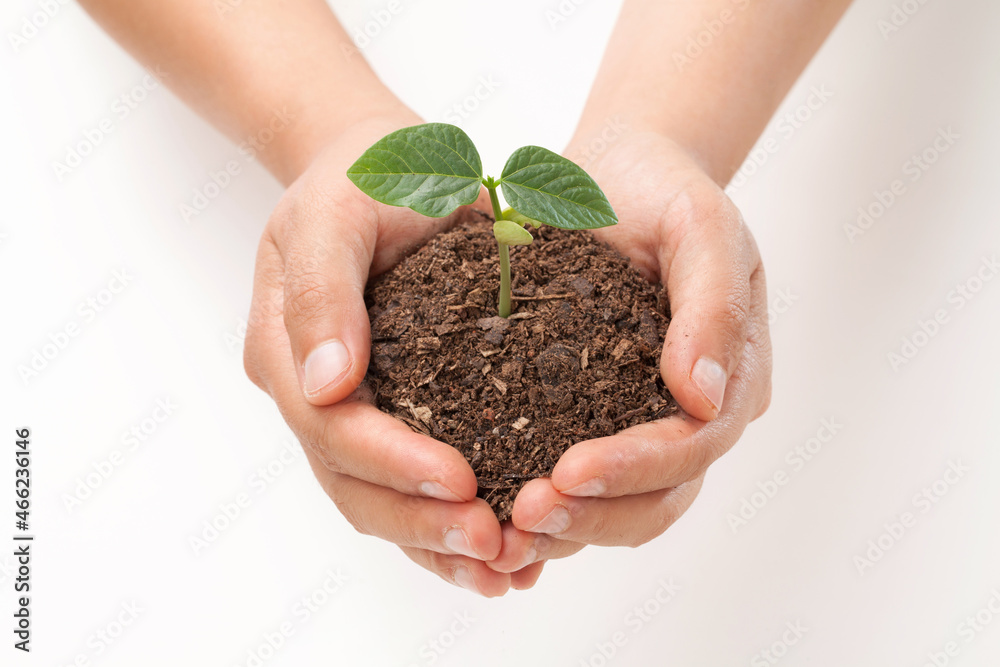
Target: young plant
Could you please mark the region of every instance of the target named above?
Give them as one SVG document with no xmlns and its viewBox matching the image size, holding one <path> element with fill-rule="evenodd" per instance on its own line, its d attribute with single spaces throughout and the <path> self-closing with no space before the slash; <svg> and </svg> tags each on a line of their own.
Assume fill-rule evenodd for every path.
<svg viewBox="0 0 1000 667">
<path fill-rule="evenodd" d="M 480 155 L 469 137 L 458 127 L 440 123 L 428 123 L 398 130 L 377 141 L 349 168 L 347 175 L 361 190 L 376 200 L 389 205 L 404 206 L 429 217 L 445 217 L 459 207 L 475 203 L 483 186 L 488 190 L 495 220 L 493 229 L 499 250 L 501 278 L 498 311 L 501 317 L 509 317 L 511 308 L 511 287 L 509 245 L 529 245 L 534 238 L 526 228 L 529 224 L 536 229 L 542 224 L 565 229 L 593 229 L 616 224 L 618 219 L 606 197 L 591 177 L 575 163 L 544 148 L 533 146 L 518 148 L 509 158 L 499 179 L 484 175 Z M 497 190 L 500 186 L 509 208 L 501 210 Z"/>
</svg>

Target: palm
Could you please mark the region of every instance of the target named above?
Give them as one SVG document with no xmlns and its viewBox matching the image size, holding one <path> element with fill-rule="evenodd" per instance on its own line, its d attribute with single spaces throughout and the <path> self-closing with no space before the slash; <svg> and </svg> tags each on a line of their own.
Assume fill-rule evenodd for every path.
<svg viewBox="0 0 1000 667">
<path fill-rule="evenodd" d="M 634 427 L 609 437 L 583 441 L 570 447 L 557 463 L 550 479 L 533 480 L 520 491 L 512 513 L 516 539 L 540 529 L 557 537 L 556 543 L 638 546 L 663 532 L 684 512 L 696 496 L 708 465 L 735 443 L 747 424 L 765 410 L 770 397 L 770 344 L 767 330 L 764 276 L 756 246 L 738 211 L 715 182 L 674 142 L 649 132 L 623 135 L 584 166 L 602 188 L 618 215 L 619 225 L 596 230 L 596 236 L 630 257 L 649 279 L 665 283 L 672 312 L 660 364 L 661 376 L 686 414 Z M 559 521 L 559 532 L 550 532 L 546 520 L 558 507 L 570 518 Z M 718 371 L 708 375 L 698 370 L 714 363 Z"/>
</svg>

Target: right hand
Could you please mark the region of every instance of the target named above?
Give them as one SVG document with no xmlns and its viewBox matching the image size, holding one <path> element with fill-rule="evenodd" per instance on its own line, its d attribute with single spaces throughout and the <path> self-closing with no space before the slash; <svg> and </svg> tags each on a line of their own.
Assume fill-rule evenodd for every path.
<svg viewBox="0 0 1000 667">
<path fill-rule="evenodd" d="M 370 199 L 346 177 L 347 168 L 373 143 L 392 130 L 421 122 L 416 116 L 401 114 L 370 119 L 343 131 L 288 188 L 266 225 L 258 251 L 244 357 L 248 377 L 274 399 L 283 416 L 302 443 L 316 479 L 357 531 L 397 543 L 412 560 L 446 580 L 487 596 L 503 595 L 510 588 L 530 588 L 539 576 L 544 563 L 535 563 L 509 574 L 494 571 L 484 563 L 499 556 L 502 539 L 501 527 L 487 503 L 477 497 L 476 475 L 461 454 L 451 446 L 418 433 L 374 407 L 358 388 L 366 373 L 370 350 L 370 324 L 362 295 L 369 277 L 388 270 L 430 237 L 454 223 L 457 215 L 433 220 L 407 209 L 385 206 Z"/>
<path fill-rule="evenodd" d="M 738 210 L 695 158 L 672 139 L 645 128 L 629 127 L 588 164 L 588 169 L 607 195 L 619 218 L 618 226 L 595 230 L 594 235 L 627 256 L 647 277 L 667 287 L 671 316 L 660 359 L 660 375 L 683 412 L 633 427 L 608 437 L 582 438 L 563 453 L 549 478 L 530 480 L 519 492 L 512 511 L 514 528 L 506 530 L 502 557 L 490 565 L 499 571 L 525 563 L 533 545 L 538 558 L 558 550 L 565 552 L 582 545 L 639 546 L 664 533 L 688 508 L 698 494 L 708 467 L 735 444 L 748 424 L 766 411 L 771 397 L 771 346 L 768 328 L 766 278 L 757 245 Z M 581 154 L 579 146 L 594 145 L 585 139 L 569 148 L 569 154 Z M 536 545 L 542 534 L 543 550 Z"/>
</svg>

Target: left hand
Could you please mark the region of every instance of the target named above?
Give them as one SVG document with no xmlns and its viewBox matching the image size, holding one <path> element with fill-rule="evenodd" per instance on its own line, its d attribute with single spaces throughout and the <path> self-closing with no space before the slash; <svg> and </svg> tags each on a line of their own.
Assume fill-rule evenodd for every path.
<svg viewBox="0 0 1000 667">
<path fill-rule="evenodd" d="M 749 422 L 765 412 L 771 397 L 771 357 L 764 272 L 755 242 L 736 207 L 693 158 L 667 137 L 651 132 L 633 131 L 617 138 L 584 166 L 604 190 L 620 218 L 618 226 L 596 230 L 595 235 L 629 257 L 650 280 L 666 283 L 672 313 L 659 368 L 666 384 L 683 411 L 670 418 L 633 427 L 615 435 L 577 443 L 562 455 L 550 478 L 532 480 L 518 493 L 511 523 L 504 524 L 501 554 L 488 565 L 501 572 L 511 572 L 531 562 L 571 555 L 587 544 L 638 546 L 662 534 L 695 500 L 708 466 L 735 444 Z M 581 154 L 582 142 L 566 152 L 571 157 Z"/>
<path fill-rule="evenodd" d="M 313 472 L 326 493 L 356 530 L 395 543 L 415 562 L 449 582 L 490 597 L 505 594 L 509 588 L 530 588 L 543 567 L 535 563 L 521 570 L 502 574 L 484 565 L 500 553 L 502 528 L 487 503 L 478 497 L 475 473 L 456 448 L 418 433 L 371 405 L 371 392 L 360 386 L 369 363 L 371 327 L 363 296 L 368 277 L 390 269 L 412 249 L 459 220 L 460 213 L 434 221 L 407 209 L 377 204 L 348 180 L 346 170 L 362 151 L 388 131 L 415 124 L 420 119 L 393 109 L 348 127 L 330 139 L 288 189 L 264 229 L 259 248 L 244 356 L 248 376 L 274 399 L 287 423 L 302 443 Z"/>
</svg>

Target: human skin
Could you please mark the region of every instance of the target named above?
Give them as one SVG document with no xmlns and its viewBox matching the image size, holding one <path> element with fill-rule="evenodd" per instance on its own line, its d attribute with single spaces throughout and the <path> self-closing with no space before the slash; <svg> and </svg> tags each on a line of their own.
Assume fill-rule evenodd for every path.
<svg viewBox="0 0 1000 667">
<path fill-rule="evenodd" d="M 793 83 L 850 4 L 850 0 L 823 2 L 717 0 L 667 3 L 655 0 L 626 0 L 581 119 L 565 155 L 584 165 L 608 196 L 621 221 L 614 228 L 595 230 L 596 235 L 628 256 L 651 279 L 666 283 L 673 315 L 661 358 L 661 375 L 686 414 L 572 446 L 559 460 L 550 479 L 532 480 L 518 493 L 510 526 L 505 526 L 502 554 L 489 565 L 502 572 L 577 551 L 587 544 L 638 546 L 661 534 L 688 509 L 701 487 L 707 467 L 737 441 L 747 424 L 765 412 L 770 399 L 771 357 L 764 272 L 753 236 L 723 191 Z M 710 23 L 717 34 L 700 52 L 686 50 L 690 39 L 705 31 Z M 724 369 L 699 381 L 698 359 L 706 359 Z"/>
<path fill-rule="evenodd" d="M 476 475 L 454 448 L 417 433 L 373 407 L 359 387 L 368 363 L 371 333 L 362 295 L 368 279 L 391 268 L 407 253 L 454 222 L 457 216 L 436 220 L 372 201 L 345 178 L 347 168 L 367 147 L 392 130 L 422 122 L 378 80 L 322 0 L 246 0 L 223 17 L 203 0 L 81 0 L 81 5 L 140 61 L 165 73 L 165 84 L 235 142 L 260 133 L 279 110 L 293 120 L 257 156 L 287 190 L 265 226 L 259 248 L 245 348 L 246 373 L 271 396 L 300 440 L 319 483 L 357 530 L 397 543 L 411 559 L 448 581 L 490 597 L 534 585 L 546 560 L 571 555 L 586 545 L 639 545 L 662 533 L 694 501 L 708 465 L 735 443 L 748 423 L 766 409 L 770 395 L 770 354 L 763 269 L 750 232 L 722 190 L 801 71 L 849 2 L 710 0 L 665 3 L 654 0 L 627 0 L 567 156 L 582 160 L 613 203 L 621 224 L 598 235 L 630 256 L 649 278 L 667 282 L 673 315 L 660 370 L 685 414 L 573 446 L 558 462 L 551 479 L 532 480 L 517 497 L 512 521 L 501 526 L 485 502 L 476 498 Z M 699 57 L 680 68 L 674 58 L 705 25 L 728 9 L 733 16 Z M 597 157 L 586 151 L 614 118 L 624 128 Z"/>
</svg>

